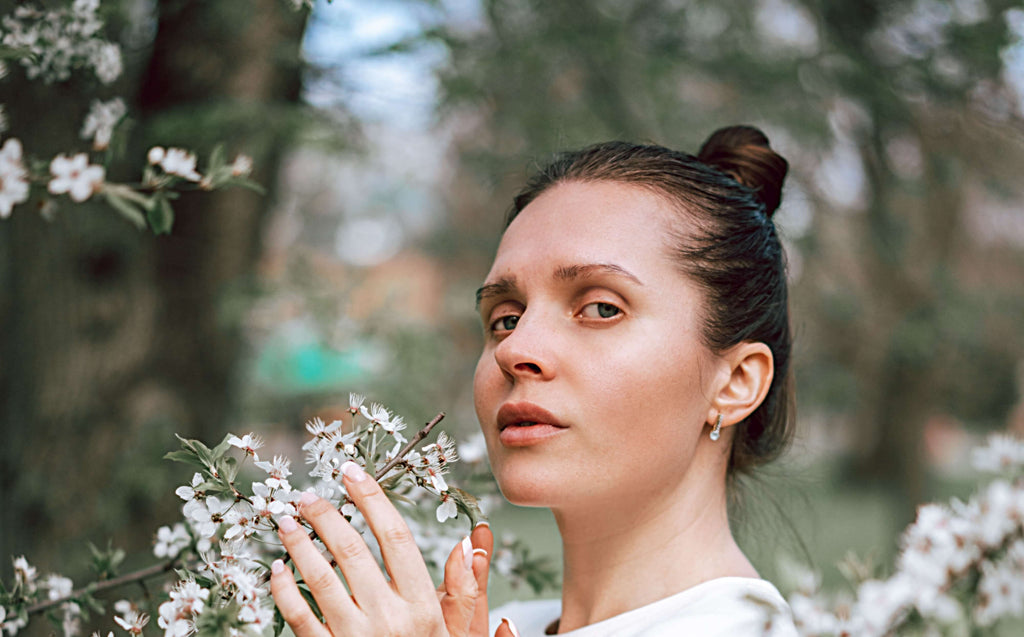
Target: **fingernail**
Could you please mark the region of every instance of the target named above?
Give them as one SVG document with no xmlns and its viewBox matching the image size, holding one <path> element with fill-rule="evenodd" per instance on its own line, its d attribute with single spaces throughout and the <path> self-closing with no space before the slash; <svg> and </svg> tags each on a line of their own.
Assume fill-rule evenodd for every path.
<svg viewBox="0 0 1024 637">
<path fill-rule="evenodd" d="M 271 570 L 273 574 L 278 574 L 282 572 L 285 567 L 283 562 L 281 559 L 277 559 L 272 562 L 271 566 Z"/>
<path fill-rule="evenodd" d="M 293 517 L 286 515 L 280 517 L 278 521 L 279 528 L 285 533 L 289 533 L 296 530 L 299 527 Z"/>
<path fill-rule="evenodd" d="M 364 470 L 357 463 L 350 461 L 346 461 L 340 468 L 342 473 L 353 482 L 360 482 L 366 479 L 368 476 Z"/>
<path fill-rule="evenodd" d="M 472 570 L 473 555 L 474 553 L 470 538 L 467 536 L 463 538 L 461 543 L 464 559 L 464 565 L 467 570 Z"/>
<path fill-rule="evenodd" d="M 508 618 L 503 617 L 501 620 L 504 624 L 506 624 L 509 629 L 515 637 L 520 637 L 519 633 L 513 622 Z"/>
<path fill-rule="evenodd" d="M 485 549 L 479 548 L 477 548 L 473 550 L 473 554 L 476 555 L 481 555 L 485 557 L 488 557 L 488 553 Z"/>
<path fill-rule="evenodd" d="M 474 529 L 475 529 L 482 526 L 490 527 L 489 522 L 486 520 L 480 520 L 474 525 Z"/>
<path fill-rule="evenodd" d="M 314 493 L 306 491 L 301 494 L 300 499 L 300 503 L 304 505 L 308 505 L 315 501 L 316 501 L 317 497 Z"/>
</svg>

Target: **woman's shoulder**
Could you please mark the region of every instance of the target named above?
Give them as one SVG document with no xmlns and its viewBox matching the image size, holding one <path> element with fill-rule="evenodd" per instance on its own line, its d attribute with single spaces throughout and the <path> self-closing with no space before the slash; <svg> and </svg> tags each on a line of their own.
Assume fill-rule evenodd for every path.
<svg viewBox="0 0 1024 637">
<path fill-rule="evenodd" d="M 724 577 L 707 581 L 664 599 L 565 634 L 572 637 L 640 636 L 651 637 L 687 634 L 697 634 L 708 637 L 722 636 L 739 637 L 794 637 L 796 633 L 788 606 L 780 593 L 770 582 L 758 578 Z M 560 615 L 560 603 L 556 600 L 541 600 L 530 602 L 514 602 L 492 612 L 492 634 L 502 616 L 512 618 L 523 637 L 540 637 Z"/>
</svg>

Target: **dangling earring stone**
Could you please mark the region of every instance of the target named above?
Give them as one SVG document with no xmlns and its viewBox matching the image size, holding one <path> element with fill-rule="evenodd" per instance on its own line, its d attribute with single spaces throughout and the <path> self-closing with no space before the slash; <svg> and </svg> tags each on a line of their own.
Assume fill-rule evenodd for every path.
<svg viewBox="0 0 1024 637">
<path fill-rule="evenodd" d="M 709 436 L 712 441 L 717 441 L 720 437 L 720 431 L 723 418 L 722 414 L 718 414 L 715 424 Z"/>
</svg>

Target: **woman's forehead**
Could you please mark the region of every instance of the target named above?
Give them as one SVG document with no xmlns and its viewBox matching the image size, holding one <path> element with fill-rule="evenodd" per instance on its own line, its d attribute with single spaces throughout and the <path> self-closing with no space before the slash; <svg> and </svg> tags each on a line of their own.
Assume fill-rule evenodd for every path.
<svg viewBox="0 0 1024 637">
<path fill-rule="evenodd" d="M 543 264 L 545 270 L 586 267 L 603 264 L 610 264 L 629 271 L 634 271 L 628 264 L 653 260 L 662 261 L 668 254 L 670 230 L 677 215 L 665 198 L 641 187 L 613 182 L 569 182 L 555 185 L 535 199 L 512 221 L 502 238 L 488 279 L 506 276 L 528 264 Z"/>
</svg>

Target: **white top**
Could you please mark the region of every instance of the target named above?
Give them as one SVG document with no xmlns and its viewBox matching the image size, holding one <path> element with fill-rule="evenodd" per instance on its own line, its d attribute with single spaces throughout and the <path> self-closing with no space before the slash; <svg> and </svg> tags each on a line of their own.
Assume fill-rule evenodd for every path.
<svg viewBox="0 0 1024 637">
<path fill-rule="evenodd" d="M 797 637 L 791 613 L 785 600 L 771 583 L 761 578 L 723 577 L 704 582 L 674 595 L 564 634 L 568 637 L 676 637 L 680 636 L 723 637 Z M 491 632 L 492 636 L 503 616 L 513 620 L 522 637 L 540 637 L 545 635 L 545 629 L 561 616 L 560 600 L 539 600 L 524 602 L 511 602 L 490 613 Z"/>
</svg>

